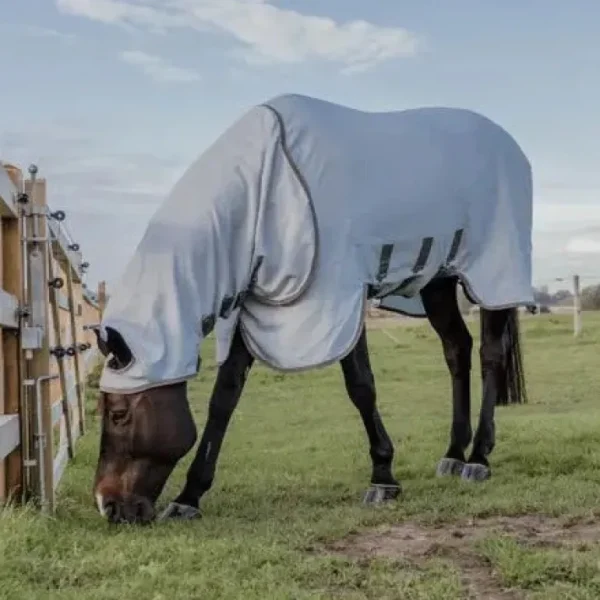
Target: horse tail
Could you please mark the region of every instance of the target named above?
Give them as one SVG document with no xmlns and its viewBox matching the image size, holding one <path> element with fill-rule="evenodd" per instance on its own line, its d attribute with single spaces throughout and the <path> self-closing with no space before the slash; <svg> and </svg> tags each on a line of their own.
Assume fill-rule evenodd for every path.
<svg viewBox="0 0 600 600">
<path fill-rule="evenodd" d="M 527 403 L 527 398 L 520 335 L 518 308 L 512 308 L 509 312 L 505 330 L 502 338 L 504 374 L 504 379 L 501 383 L 498 398 L 497 405 L 520 404 Z"/>
</svg>

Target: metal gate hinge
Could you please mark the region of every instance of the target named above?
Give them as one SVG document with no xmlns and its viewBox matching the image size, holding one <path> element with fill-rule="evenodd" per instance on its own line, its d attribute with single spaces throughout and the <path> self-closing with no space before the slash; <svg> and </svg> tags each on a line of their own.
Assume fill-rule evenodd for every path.
<svg viewBox="0 0 600 600">
<path fill-rule="evenodd" d="M 17 317 L 22 319 L 24 318 L 28 318 L 30 315 L 30 310 L 29 306 L 25 305 L 24 305 L 20 307 L 19 307 L 16 312 Z"/>
</svg>

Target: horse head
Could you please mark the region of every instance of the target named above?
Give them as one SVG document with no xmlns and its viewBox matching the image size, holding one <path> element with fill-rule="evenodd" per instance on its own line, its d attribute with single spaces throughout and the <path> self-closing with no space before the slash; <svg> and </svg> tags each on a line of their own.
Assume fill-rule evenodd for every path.
<svg viewBox="0 0 600 600">
<path fill-rule="evenodd" d="M 126 393 L 100 392 L 98 407 L 101 418 L 101 430 L 99 456 L 93 486 L 93 493 L 100 513 L 113 523 L 148 523 L 155 518 L 155 504 L 167 480 L 178 462 L 195 444 L 197 433 L 187 398 L 187 384 L 183 382 L 155 387 L 138 392 Z M 133 356 L 126 342 L 117 330 L 107 327 L 104 338 L 99 330 L 95 330 L 99 350 L 107 359 L 105 369 L 124 370 L 133 362 Z"/>
</svg>

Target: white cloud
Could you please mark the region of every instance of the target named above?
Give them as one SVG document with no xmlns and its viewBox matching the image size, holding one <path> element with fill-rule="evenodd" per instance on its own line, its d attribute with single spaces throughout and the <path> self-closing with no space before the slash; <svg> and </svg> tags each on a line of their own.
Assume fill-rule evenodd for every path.
<svg viewBox="0 0 600 600">
<path fill-rule="evenodd" d="M 139 68 L 147 75 L 158 82 L 165 83 L 187 83 L 199 80 L 199 75 L 195 71 L 170 64 L 163 58 L 140 51 L 125 51 L 120 54 L 121 60 L 128 64 Z"/>
<path fill-rule="evenodd" d="M 74 34 L 62 32 L 54 29 L 32 25 L 4 23 L 0 25 L 0 31 L 4 30 L 10 32 L 20 35 L 37 38 L 47 38 L 56 40 L 68 44 L 72 44 L 76 38 Z"/>
<path fill-rule="evenodd" d="M 141 25 L 160 32 L 166 28 L 186 25 L 181 17 L 170 15 L 169 11 L 157 9 L 146 5 L 141 5 L 134 0 L 127 2 L 119 0 L 56 0 L 57 8 L 67 14 L 81 16 L 108 24 L 131 25 Z"/>
<path fill-rule="evenodd" d="M 533 220 L 536 230 L 547 232 L 559 232 L 571 233 L 594 224 L 600 224 L 600 205 L 595 200 L 594 195 L 578 194 L 572 191 L 565 200 L 553 199 L 549 202 L 544 195 L 544 201 L 535 200 Z"/>
<path fill-rule="evenodd" d="M 552 290 L 564 286 L 564 282 L 557 282 L 555 278 L 562 278 L 566 281 L 570 281 L 575 273 L 588 277 L 600 278 L 600 271 L 598 265 L 598 254 L 600 254 L 600 206 L 592 189 L 576 186 L 565 186 L 559 190 L 549 189 L 537 195 L 534 207 L 533 235 L 534 281 L 537 285 L 548 284 Z M 568 187 L 568 194 L 564 193 Z"/>
<path fill-rule="evenodd" d="M 566 251 L 573 254 L 600 254 L 600 239 L 587 238 L 581 237 L 583 238 L 574 238 L 569 241 L 566 246 Z"/>
<path fill-rule="evenodd" d="M 134 0 L 56 0 L 58 8 L 64 12 L 109 24 L 144 27 L 152 31 L 163 31 L 173 28 L 189 27 L 201 31 L 209 27 L 234 39 L 240 44 L 232 53 L 253 65 L 301 63 L 308 60 L 321 59 L 340 64 L 343 71 L 348 73 L 365 70 L 388 59 L 414 56 L 420 49 L 423 43 L 414 33 L 399 27 L 383 27 L 361 20 L 339 23 L 330 18 L 302 14 L 294 10 L 282 9 L 262 0 L 145 0 L 141 3 Z"/>
</svg>

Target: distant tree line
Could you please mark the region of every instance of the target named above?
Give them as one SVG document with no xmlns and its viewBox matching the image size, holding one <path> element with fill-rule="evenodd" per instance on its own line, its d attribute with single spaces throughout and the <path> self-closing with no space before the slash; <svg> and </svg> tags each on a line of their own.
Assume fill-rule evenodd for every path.
<svg viewBox="0 0 600 600">
<path fill-rule="evenodd" d="M 539 288 L 534 288 L 534 299 L 536 304 L 550 307 L 555 306 L 567 306 L 573 304 L 573 294 L 570 290 L 562 289 L 550 294 L 547 286 L 542 286 Z M 581 288 L 581 304 L 583 310 L 600 310 L 600 284 L 596 284 Z M 464 293 L 461 286 L 458 286 L 458 301 L 461 312 L 465 313 L 469 311 L 473 305 L 469 302 Z"/>
<path fill-rule="evenodd" d="M 582 289 L 581 296 L 581 302 L 583 310 L 600 310 L 600 285 L 596 284 L 598 285 L 589 286 Z"/>
<path fill-rule="evenodd" d="M 535 289 L 534 296 L 536 303 L 543 304 L 548 306 L 559 305 L 571 305 L 573 302 L 573 295 L 571 291 L 564 289 L 558 291 L 552 294 L 548 292 L 547 286 L 542 286 L 541 288 Z M 600 310 L 600 284 L 586 286 L 581 289 L 581 304 L 583 310 Z"/>
<path fill-rule="evenodd" d="M 550 293 L 548 290 L 548 286 L 542 286 L 539 288 L 534 288 L 534 298 L 536 303 L 550 306 L 555 305 L 559 305 L 572 304 L 573 300 L 573 296 L 572 292 L 566 289 L 561 289 L 554 293 Z"/>
</svg>

